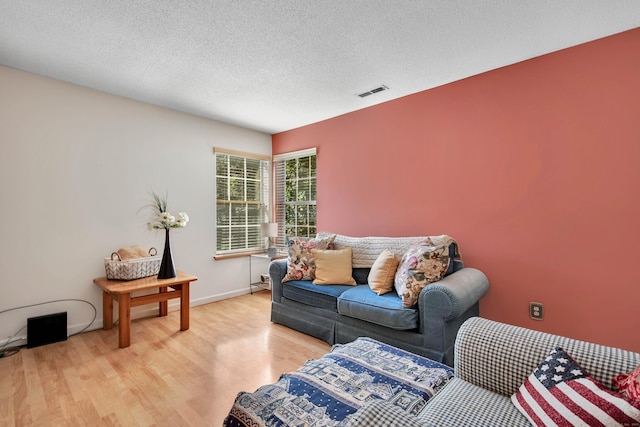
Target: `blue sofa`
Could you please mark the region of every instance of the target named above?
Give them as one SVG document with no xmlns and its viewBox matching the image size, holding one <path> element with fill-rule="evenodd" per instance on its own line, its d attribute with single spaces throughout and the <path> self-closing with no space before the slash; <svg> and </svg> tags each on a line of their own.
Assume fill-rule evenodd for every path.
<svg viewBox="0 0 640 427">
<path fill-rule="evenodd" d="M 487 277 L 477 269 L 465 267 L 458 259 L 453 264 L 452 272 L 439 281 L 424 288 L 420 295 L 418 305 L 413 308 L 403 308 L 401 299 L 395 291 L 379 296 L 368 287 L 367 279 L 371 266 L 381 247 L 393 247 L 396 252 L 411 245 L 417 238 L 359 238 L 337 235 L 334 244 L 335 250 L 350 246 L 353 250 L 353 277 L 358 285 L 314 285 L 308 280 L 282 281 L 287 271 L 287 259 L 275 260 L 269 266 L 272 294 L 271 321 L 278 323 L 333 344 L 348 343 L 363 335 L 452 366 L 454 358 L 454 343 L 459 328 L 465 320 L 479 314 L 479 300 L 488 291 L 489 285 Z"/>
</svg>

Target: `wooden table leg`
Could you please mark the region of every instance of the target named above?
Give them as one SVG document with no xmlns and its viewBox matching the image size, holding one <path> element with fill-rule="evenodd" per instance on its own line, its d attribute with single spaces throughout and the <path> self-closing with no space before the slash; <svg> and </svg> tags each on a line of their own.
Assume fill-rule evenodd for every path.
<svg viewBox="0 0 640 427">
<path fill-rule="evenodd" d="M 130 306 L 131 295 L 129 292 L 125 294 L 121 294 L 118 299 L 119 307 L 119 347 L 122 348 L 130 346 L 130 325 L 131 327 Z"/>
<path fill-rule="evenodd" d="M 168 301 L 160 301 L 159 304 L 159 317 L 166 316 L 168 315 Z M 160 287 L 159 290 L 160 293 L 166 293 L 167 291 L 167 287 Z"/>
<path fill-rule="evenodd" d="M 180 308 L 180 316 L 181 314 L 180 323 L 180 330 L 184 331 L 189 329 L 189 311 L 190 303 L 189 286 L 188 282 L 181 285 Z"/>
<path fill-rule="evenodd" d="M 113 326 L 113 300 L 112 295 L 103 290 L 103 330 L 110 330 Z"/>
</svg>

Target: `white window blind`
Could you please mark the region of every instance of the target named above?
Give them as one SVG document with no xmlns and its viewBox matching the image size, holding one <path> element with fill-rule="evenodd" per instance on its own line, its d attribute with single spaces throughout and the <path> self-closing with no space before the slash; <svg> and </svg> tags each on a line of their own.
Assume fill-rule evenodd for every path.
<svg viewBox="0 0 640 427">
<path fill-rule="evenodd" d="M 316 214 L 317 210 L 316 191 L 316 148 L 276 155 L 273 157 L 274 171 L 274 210 L 275 220 L 278 224 L 279 233 L 275 241 L 276 245 L 286 245 L 286 236 L 316 236 Z"/>
<path fill-rule="evenodd" d="M 269 157 L 254 154 L 214 148 L 216 164 L 216 254 L 225 254 L 260 250 L 266 248 L 266 240 L 262 238 L 261 223 L 265 222 L 269 208 L 270 181 L 269 176 L 270 164 Z"/>
</svg>

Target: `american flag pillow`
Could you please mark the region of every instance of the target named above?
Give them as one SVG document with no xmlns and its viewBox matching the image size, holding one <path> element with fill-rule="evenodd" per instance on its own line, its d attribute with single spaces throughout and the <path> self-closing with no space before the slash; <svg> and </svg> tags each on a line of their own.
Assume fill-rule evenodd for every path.
<svg viewBox="0 0 640 427">
<path fill-rule="evenodd" d="M 528 419 L 534 426 L 640 426 L 640 409 L 634 406 L 628 401 L 606 388 L 592 377 L 583 369 L 561 348 L 557 346 L 525 381 L 511 398 L 513 403 Z"/>
</svg>

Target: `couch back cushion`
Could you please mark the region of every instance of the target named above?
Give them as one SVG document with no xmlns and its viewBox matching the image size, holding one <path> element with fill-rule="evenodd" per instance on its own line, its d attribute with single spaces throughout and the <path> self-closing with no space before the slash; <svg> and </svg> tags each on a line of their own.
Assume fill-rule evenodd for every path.
<svg viewBox="0 0 640 427">
<path fill-rule="evenodd" d="M 353 268 L 352 271 L 352 276 L 355 280 L 357 284 L 367 284 L 368 282 L 368 276 L 370 272 L 371 268 Z"/>
<path fill-rule="evenodd" d="M 608 389 L 612 389 L 612 380 L 615 375 L 630 371 L 640 364 L 640 354 L 628 351 L 541 332 L 477 317 L 467 319 L 459 329 L 455 343 L 455 358 L 454 366 L 457 377 L 476 385 L 507 396 L 514 394 L 536 367 L 554 348 L 559 346 L 566 350 L 579 364 Z"/>
<path fill-rule="evenodd" d="M 349 247 L 352 249 L 352 266 L 355 268 L 371 268 L 378 257 L 386 248 L 400 257 L 411 247 L 417 243 L 426 241 L 428 236 L 416 237 L 352 237 L 336 234 L 333 243 L 333 249 L 343 249 Z M 331 233 L 322 232 L 318 234 L 317 238 L 325 239 L 335 235 Z"/>
</svg>

